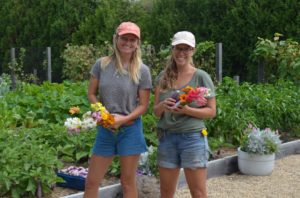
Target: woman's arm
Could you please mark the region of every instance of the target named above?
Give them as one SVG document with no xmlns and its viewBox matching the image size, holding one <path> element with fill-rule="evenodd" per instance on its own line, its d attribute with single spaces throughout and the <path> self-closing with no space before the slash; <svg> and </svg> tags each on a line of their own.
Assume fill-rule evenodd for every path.
<svg viewBox="0 0 300 198">
<path fill-rule="evenodd" d="M 160 89 L 157 87 L 156 86 L 154 93 L 155 94 L 154 105 L 153 109 L 155 116 L 160 117 L 163 115 L 164 111 L 172 111 L 172 109 L 171 107 L 175 105 L 176 101 L 176 100 L 172 98 L 168 98 L 162 101 L 159 101 L 159 97 Z"/>
<path fill-rule="evenodd" d="M 157 86 L 154 91 L 154 102 L 153 111 L 155 116 L 160 117 L 161 117 L 164 111 L 164 105 L 162 100 L 160 103 L 159 98 L 159 89 Z"/>
<path fill-rule="evenodd" d="M 92 102 L 92 104 L 98 102 L 97 97 L 98 86 L 99 80 L 95 77 L 92 75 L 90 78 L 88 90 L 88 98 L 91 104 Z"/>
<path fill-rule="evenodd" d="M 125 116 L 121 115 L 116 115 L 115 118 L 115 124 L 111 125 L 113 126 L 111 127 L 116 129 L 125 124 L 133 120 L 134 120 L 146 112 L 149 105 L 150 95 L 150 89 L 141 89 L 138 91 L 139 99 L 139 105 L 129 114 Z"/>
<path fill-rule="evenodd" d="M 174 113 L 183 113 L 187 115 L 201 119 L 207 119 L 215 117 L 216 113 L 216 100 L 214 96 L 213 98 L 211 98 L 207 99 L 207 105 L 204 107 L 200 108 L 196 108 L 190 107 L 187 105 L 181 106 L 181 105 L 174 109 L 173 108 Z"/>
</svg>

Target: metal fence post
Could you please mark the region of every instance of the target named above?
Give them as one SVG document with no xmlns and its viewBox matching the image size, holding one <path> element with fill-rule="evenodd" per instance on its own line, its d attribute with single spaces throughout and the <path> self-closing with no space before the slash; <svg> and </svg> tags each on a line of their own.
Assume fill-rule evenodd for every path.
<svg viewBox="0 0 300 198">
<path fill-rule="evenodd" d="M 51 73 L 52 72 L 51 69 L 51 47 L 47 47 L 47 67 L 48 65 L 47 70 L 47 77 L 49 82 L 52 82 L 52 78 Z"/>
<path fill-rule="evenodd" d="M 239 86 L 240 80 L 240 79 L 239 75 L 235 75 L 233 78 L 236 82 Z"/>
<path fill-rule="evenodd" d="M 260 62 L 258 66 L 258 82 L 261 83 L 265 82 L 264 71 L 265 70 L 264 67 L 264 63 Z"/>
<path fill-rule="evenodd" d="M 221 83 L 222 81 L 222 43 L 216 43 L 216 77 L 218 82 Z"/>
<path fill-rule="evenodd" d="M 11 68 L 12 66 L 11 71 L 12 88 L 13 90 L 16 89 L 16 76 L 15 72 L 16 62 L 15 48 L 11 48 L 10 52 L 11 58 L 11 65 L 12 63 Z"/>
</svg>

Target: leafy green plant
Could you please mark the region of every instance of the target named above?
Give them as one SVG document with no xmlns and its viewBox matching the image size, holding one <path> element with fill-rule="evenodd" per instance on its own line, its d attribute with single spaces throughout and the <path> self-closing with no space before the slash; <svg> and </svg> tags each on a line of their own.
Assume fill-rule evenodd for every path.
<svg viewBox="0 0 300 198">
<path fill-rule="evenodd" d="M 217 116 L 213 119 L 205 121 L 210 135 L 217 138 L 222 137 L 227 142 L 236 145 L 238 145 L 242 137 L 242 131 L 247 127 L 249 122 L 254 124 L 259 127 L 273 127 L 278 129 L 282 132 L 287 131 L 291 134 L 299 134 L 299 112 L 300 114 L 299 97 L 300 92 L 298 86 L 291 82 L 280 80 L 275 84 L 257 84 L 243 83 L 239 85 L 233 80 L 231 78 L 225 77 L 222 84 L 217 87 Z"/>
<path fill-rule="evenodd" d="M 0 98 L 6 93 L 10 91 L 11 84 L 11 80 L 9 75 L 5 73 L 3 73 L 2 75 L 1 73 L 0 80 Z"/>
<path fill-rule="evenodd" d="M 79 163 L 83 161 L 87 162 L 87 160 L 90 156 L 90 152 L 92 148 L 96 135 L 95 131 L 97 130 L 95 128 L 94 130 L 86 131 L 82 130 L 79 134 L 69 134 L 65 137 L 67 138 L 64 144 L 58 145 L 57 149 L 59 158 L 61 158 L 64 162 L 68 162 Z M 65 133 L 67 133 L 66 129 L 65 128 Z"/>
<path fill-rule="evenodd" d="M 244 132 L 245 134 L 240 146 L 242 151 L 249 153 L 258 154 L 262 155 L 265 154 L 271 154 L 277 152 L 281 143 L 281 141 L 279 137 L 278 131 L 272 131 L 270 128 L 262 129 L 257 128 L 251 125 L 249 125 Z"/>
<path fill-rule="evenodd" d="M 200 68 L 209 73 L 211 77 L 215 84 L 217 84 L 216 74 L 215 69 L 215 43 L 211 41 L 203 41 L 205 42 L 201 42 L 197 43 L 195 52 L 194 57 L 196 67 Z"/>
<path fill-rule="evenodd" d="M 32 139 L 30 134 L 24 129 L 20 128 L 19 130 L 0 130 L 0 141 L 6 144 L 0 144 L 0 166 L 1 170 L 0 175 L 0 195 L 2 196 L 9 195 L 14 198 L 27 196 L 34 197 L 39 185 L 41 186 L 44 194 L 50 193 L 52 185 L 61 180 L 56 176 L 55 171 L 58 168 L 62 167 L 62 163 L 57 158 L 55 149 L 50 147 L 46 144 L 40 144 L 38 140 Z"/>
<path fill-rule="evenodd" d="M 120 164 L 119 157 L 114 157 L 114 158 L 111 164 L 108 169 L 108 174 L 113 176 L 120 177 L 121 173 L 120 168 Z"/>
<path fill-rule="evenodd" d="M 85 80 L 89 79 L 90 74 L 90 70 L 92 66 L 96 61 L 99 58 L 104 55 L 104 52 L 99 49 L 95 47 L 91 44 L 86 46 L 87 45 L 82 45 L 80 46 L 67 44 L 65 49 L 62 55 L 62 57 L 65 61 L 63 69 L 63 76 L 70 80 L 77 81 Z M 111 48 L 107 41 L 102 47 L 102 49 L 106 49 L 108 50 Z"/>
<path fill-rule="evenodd" d="M 65 81 L 64 83 L 60 84 L 45 82 L 41 85 L 25 84 L 20 88 L 15 91 L 12 91 L 6 94 L 3 98 L 5 102 L 5 108 L 10 109 L 23 118 L 31 111 L 35 113 L 35 119 L 42 119 L 47 120 L 52 123 L 59 123 L 63 124 L 64 120 L 69 116 L 69 107 L 73 105 L 78 106 L 82 109 L 83 113 L 84 112 L 89 109 L 89 103 L 86 96 L 87 94 L 87 82 L 72 83 Z"/>
<path fill-rule="evenodd" d="M 251 57 L 253 61 L 260 62 L 265 65 L 265 75 L 267 82 L 275 82 L 279 78 L 286 79 L 294 82 L 299 84 L 300 80 L 300 47 L 299 43 L 291 39 L 283 40 L 279 39 L 284 35 L 275 32 L 273 41 L 268 39 L 264 39 L 259 37 L 252 55 Z"/>
</svg>

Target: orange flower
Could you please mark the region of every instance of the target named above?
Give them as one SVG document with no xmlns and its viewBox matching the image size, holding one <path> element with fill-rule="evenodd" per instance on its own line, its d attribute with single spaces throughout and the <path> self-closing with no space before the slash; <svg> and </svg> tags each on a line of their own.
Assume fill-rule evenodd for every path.
<svg viewBox="0 0 300 198">
<path fill-rule="evenodd" d="M 110 125 L 114 124 L 115 120 L 113 115 L 109 114 L 109 117 L 108 115 L 107 121 Z"/>
<path fill-rule="evenodd" d="M 189 95 L 185 94 L 181 94 L 180 97 L 180 103 L 183 104 L 187 102 L 187 96 Z"/>
<path fill-rule="evenodd" d="M 70 114 L 73 115 L 80 112 L 80 108 L 77 106 L 75 107 L 71 107 L 69 111 Z"/>
<path fill-rule="evenodd" d="M 187 94 L 188 92 L 189 94 L 189 91 L 193 89 L 191 86 L 187 86 L 181 90 L 183 91 L 183 92 Z"/>
</svg>

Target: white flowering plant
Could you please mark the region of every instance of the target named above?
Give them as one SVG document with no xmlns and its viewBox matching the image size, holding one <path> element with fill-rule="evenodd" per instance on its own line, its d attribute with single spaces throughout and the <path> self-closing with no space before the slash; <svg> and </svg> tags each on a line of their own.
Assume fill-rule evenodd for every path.
<svg viewBox="0 0 300 198">
<path fill-rule="evenodd" d="M 73 117 L 67 118 L 64 124 L 70 134 L 76 134 L 80 133 L 81 130 L 89 130 L 95 128 L 97 123 L 93 117 L 92 116 L 92 112 L 90 111 L 86 111 L 88 112 L 84 113 L 81 119 L 77 117 Z M 78 107 L 71 107 L 69 111 L 70 115 L 74 115 L 80 112 L 80 108 Z"/>
<path fill-rule="evenodd" d="M 151 156 L 154 152 L 154 147 L 151 145 L 152 146 L 148 147 L 148 151 L 141 154 L 140 158 L 139 159 L 137 174 L 140 175 L 144 175 L 153 176 L 153 173 L 151 171 L 151 165 L 150 158 Z"/>
<path fill-rule="evenodd" d="M 280 136 L 277 130 L 273 131 L 269 128 L 262 129 L 252 126 L 254 125 L 249 125 L 247 129 L 245 131 L 245 135 L 242 139 L 240 147 L 241 150 L 248 153 L 258 154 L 262 155 L 267 154 L 271 154 L 277 152 L 281 143 Z"/>
</svg>

